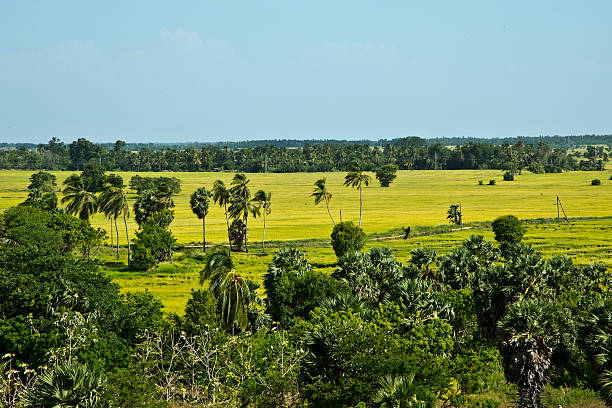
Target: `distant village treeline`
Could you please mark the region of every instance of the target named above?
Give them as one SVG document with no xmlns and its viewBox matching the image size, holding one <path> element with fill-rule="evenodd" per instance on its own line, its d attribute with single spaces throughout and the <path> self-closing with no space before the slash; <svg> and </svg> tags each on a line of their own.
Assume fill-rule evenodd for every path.
<svg viewBox="0 0 612 408">
<path fill-rule="evenodd" d="M 525 137 L 501 139 L 450 138 L 428 139 L 413 137 L 377 141 L 279 140 L 217 143 L 165 144 L 129 144 L 120 140 L 114 143 L 95 144 L 83 138 L 66 145 L 55 137 L 45 144 L 33 145 L 0 143 L 0 168 L 32 170 L 82 170 L 87 164 L 100 166 L 109 171 L 225 171 L 258 172 L 308 172 L 345 171 L 351 162 L 357 161 L 363 170 L 373 170 L 385 164 L 394 164 L 400 169 L 426 170 L 431 169 L 496 169 L 519 172 L 525 169 L 537 173 L 577 170 L 603 170 L 612 145 L 612 136 L 573 136 Z M 585 149 L 573 151 L 567 149 L 585 146 Z"/>
</svg>

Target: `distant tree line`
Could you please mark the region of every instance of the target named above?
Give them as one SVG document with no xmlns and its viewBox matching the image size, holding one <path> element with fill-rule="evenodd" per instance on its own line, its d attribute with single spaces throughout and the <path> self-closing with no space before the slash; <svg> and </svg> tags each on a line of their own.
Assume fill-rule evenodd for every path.
<svg viewBox="0 0 612 408">
<path fill-rule="evenodd" d="M 518 140 L 513 144 L 496 144 L 490 141 L 471 141 L 454 145 L 449 141 L 431 144 L 431 140 L 409 137 L 373 145 L 363 142 L 334 143 L 327 141 L 323 143 L 305 143 L 300 147 L 287 147 L 285 141 L 251 147 L 235 148 L 213 144 L 171 145 L 156 149 L 143 145 L 136 149 L 119 140 L 112 145 L 96 144 L 82 138 L 67 145 L 54 138 L 47 143 L 31 148 L 4 149 L 0 151 L 0 169 L 53 170 L 83 170 L 87 164 L 95 163 L 102 168 L 113 171 L 206 171 L 273 172 L 281 173 L 298 172 L 347 171 L 351 162 L 358 161 L 363 170 L 372 171 L 391 163 L 402 170 L 455 169 L 500 169 L 520 173 L 524 168 L 537 173 L 571 170 L 603 170 L 609 154 L 612 136 L 569 136 L 565 139 L 578 138 L 590 144 L 585 152 L 581 151 L 569 152 L 564 148 L 542 141 L 551 139 L 526 138 Z"/>
</svg>

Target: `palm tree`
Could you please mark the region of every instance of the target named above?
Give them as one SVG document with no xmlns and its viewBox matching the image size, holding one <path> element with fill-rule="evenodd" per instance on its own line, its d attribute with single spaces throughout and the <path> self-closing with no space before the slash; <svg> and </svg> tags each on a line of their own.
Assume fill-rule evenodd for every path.
<svg viewBox="0 0 612 408">
<path fill-rule="evenodd" d="M 262 251 L 265 252 L 265 243 L 266 221 L 266 215 L 271 213 L 271 193 L 266 193 L 262 190 L 258 190 L 255 195 L 253 201 L 258 202 L 260 206 L 263 210 L 263 230 L 262 247 Z"/>
<path fill-rule="evenodd" d="M 231 193 L 226 187 L 222 180 L 216 180 L 213 185 L 212 191 L 213 195 L 213 201 L 219 204 L 220 208 L 223 205 L 225 214 L 228 236 L 228 240 L 231 251 L 232 249 L 232 245 L 230 237 L 230 227 L 228 218 L 228 214 L 227 205 L 230 201 L 231 197 Z"/>
<path fill-rule="evenodd" d="M 243 218 L 243 222 L 245 226 L 244 243 L 246 252 L 248 252 L 248 244 L 247 240 L 248 230 L 248 214 L 251 213 L 255 218 L 259 213 L 259 207 L 250 201 L 251 194 L 248 185 L 249 181 L 245 174 L 240 173 L 235 174 L 231 184 L 230 192 L 232 197 L 229 211 L 229 215 L 233 218 L 237 219 L 241 217 Z"/>
<path fill-rule="evenodd" d="M 47 370 L 39 376 L 34 384 L 23 393 L 22 400 L 24 407 L 41 408 L 53 408 L 57 407 L 70 408 L 88 407 L 95 408 L 104 406 L 101 395 L 106 383 L 104 377 L 99 373 L 84 365 L 77 363 L 62 363 Z"/>
<path fill-rule="evenodd" d="M 204 187 L 200 187 L 191 195 L 190 202 L 191 208 L 194 214 L 196 214 L 199 219 L 202 219 L 203 227 L 203 251 L 207 250 L 206 249 L 205 230 L 205 218 L 208 213 L 209 209 L 210 202 L 211 192 Z"/>
<path fill-rule="evenodd" d="M 68 213 L 74 215 L 78 215 L 79 218 L 86 221 L 97 211 L 97 198 L 94 193 L 85 190 L 82 178 L 78 174 L 73 174 L 66 179 L 63 183 L 65 187 L 62 192 L 64 196 L 61 201 L 63 203 L 68 203 L 66 207 Z"/>
<path fill-rule="evenodd" d="M 332 194 L 327 190 L 326 185 L 326 178 L 321 178 L 314 183 L 315 187 L 311 195 L 315 200 L 315 205 L 318 205 L 321 201 L 325 201 L 328 213 L 333 224 L 335 226 L 336 224 L 333 218 L 329 209 L 329 202 L 332 198 Z"/>
<path fill-rule="evenodd" d="M 368 187 L 371 177 L 363 172 L 356 163 L 352 162 L 349 167 L 349 171 L 345 177 L 344 186 L 349 187 L 358 188 L 360 193 L 360 209 L 359 228 L 361 228 L 362 218 L 362 190 L 364 185 Z"/>
<path fill-rule="evenodd" d="M 115 227 L 117 230 L 117 219 L 119 215 L 123 214 L 128 250 L 128 267 L 130 264 L 130 252 L 131 252 L 128 228 L 127 223 L 127 218 L 130 216 L 127 192 L 124 187 L 117 187 L 108 185 L 106 189 L 101 193 L 100 197 L 101 207 L 105 213 L 113 216 L 115 221 Z M 118 256 L 119 239 L 117 234 L 117 258 Z"/>
<path fill-rule="evenodd" d="M 104 189 L 102 193 L 98 198 L 99 210 L 103 212 L 107 218 L 109 218 L 111 225 L 110 231 L 111 239 L 111 248 L 115 247 L 114 246 L 113 237 L 113 219 L 115 222 L 115 234 L 117 239 L 116 254 L 118 260 L 119 258 L 119 241 L 118 230 L 116 220 L 117 216 L 112 217 L 115 215 L 111 213 L 102 199 L 103 193 L 111 187 L 123 188 L 124 186 L 122 177 L 116 174 L 111 174 L 105 177 L 105 182 L 103 186 Z"/>
<path fill-rule="evenodd" d="M 425 404 L 417 399 L 417 387 L 414 381 L 415 374 L 409 372 L 407 376 L 395 376 L 387 375 L 379 380 L 379 390 L 374 399 L 374 402 L 385 408 L 392 408 L 396 407 L 401 408 L 407 408 L 411 407 L 424 406 Z"/>
<path fill-rule="evenodd" d="M 201 285 L 206 279 L 210 281 L 209 289 L 216 298 L 224 327 L 234 335 L 234 328 L 236 324 L 243 330 L 247 329 L 248 321 L 248 312 L 252 295 L 251 291 L 248 284 L 248 280 L 245 279 L 236 272 L 229 250 L 223 246 L 218 246 L 211 249 L 205 258 L 205 266 L 200 272 L 200 281 Z"/>
<path fill-rule="evenodd" d="M 501 350 L 504 363 L 504 369 L 507 379 L 519 387 L 519 408 L 541 408 L 540 393 L 549 381 L 546 373 L 551 363 L 551 357 L 555 348 L 560 342 L 562 334 L 558 308 L 549 300 L 544 298 L 522 300 L 511 305 L 503 319 L 498 323 L 502 336 L 502 345 Z"/>
</svg>

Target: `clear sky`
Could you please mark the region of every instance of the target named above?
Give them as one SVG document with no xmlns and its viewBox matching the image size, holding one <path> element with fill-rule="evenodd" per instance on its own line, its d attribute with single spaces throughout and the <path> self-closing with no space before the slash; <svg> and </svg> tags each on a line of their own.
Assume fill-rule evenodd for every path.
<svg viewBox="0 0 612 408">
<path fill-rule="evenodd" d="M 0 0 L 0 142 L 44 142 L 54 136 L 68 142 L 82 136 L 97 142 L 121 140 L 148 142 L 207 141 L 286 138 L 375 139 L 415 135 L 423 137 L 460 136 L 491 137 L 612 133 L 612 1 L 494 1 L 328 1 L 100 1 L 59 1 Z"/>
</svg>

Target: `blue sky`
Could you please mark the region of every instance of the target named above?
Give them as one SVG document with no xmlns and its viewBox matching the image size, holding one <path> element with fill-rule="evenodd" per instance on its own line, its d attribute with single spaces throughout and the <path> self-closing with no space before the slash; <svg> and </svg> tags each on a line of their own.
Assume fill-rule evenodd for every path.
<svg viewBox="0 0 612 408">
<path fill-rule="evenodd" d="M 375 139 L 417 135 L 423 137 L 460 136 L 490 137 L 612 133 L 612 2 L 608 1 L 316 1 L 142 1 L 114 2 L 0 0 L 0 142 L 44 142 L 55 136 L 67 142 L 83 136 L 95 142 L 121 140 L 147 142 L 207 141 L 286 138 Z"/>
</svg>

